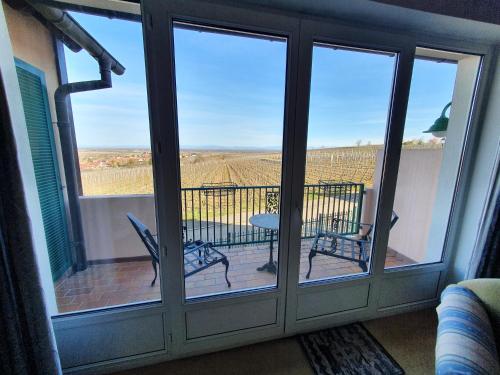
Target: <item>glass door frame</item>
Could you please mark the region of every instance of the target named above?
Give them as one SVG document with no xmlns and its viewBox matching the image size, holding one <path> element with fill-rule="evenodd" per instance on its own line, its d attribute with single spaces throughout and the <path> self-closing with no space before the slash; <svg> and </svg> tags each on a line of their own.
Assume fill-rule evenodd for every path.
<svg viewBox="0 0 500 375">
<path fill-rule="evenodd" d="M 492 59 L 495 55 L 493 49 L 486 45 L 428 35 L 415 35 L 409 32 L 398 35 L 379 31 L 381 29 L 359 28 L 321 20 L 302 20 L 298 86 L 308 95 L 297 97 L 297 129 L 296 160 L 302 160 L 302 165 L 294 164 L 294 204 L 290 243 L 286 333 L 291 334 L 319 329 L 333 325 L 409 311 L 418 306 L 422 308 L 435 306 L 446 283 L 460 228 L 460 214 L 463 207 L 467 186 L 463 178 L 471 175 L 470 166 L 473 160 L 472 149 L 479 130 L 481 114 L 488 88 L 488 78 L 491 74 Z M 314 41 L 371 49 L 391 50 L 399 53 L 399 60 L 396 68 L 386 136 L 380 190 L 377 200 L 376 218 L 373 239 L 374 253 L 368 274 L 353 275 L 299 284 L 300 238 L 301 218 L 300 211 L 305 170 L 305 159 L 312 56 L 312 49 Z M 427 48 L 474 55 L 481 57 L 469 112 L 452 207 L 449 216 L 441 262 L 388 269 L 384 269 L 390 228 L 390 221 L 397 183 L 397 178 L 414 60 L 417 47 Z M 301 297 L 319 295 L 319 305 L 309 297 L 306 302 L 316 309 L 335 302 L 327 299 L 357 292 L 363 285 L 368 291 L 368 297 L 364 306 L 342 310 L 302 319 L 298 318 Z M 383 296 L 391 293 L 400 294 L 403 288 L 393 288 L 399 282 L 413 285 L 413 291 L 420 288 L 425 290 L 427 296 L 408 303 L 404 302 L 404 295 L 397 296 L 401 302 L 386 308 L 380 301 Z M 480 108 L 476 103 L 482 103 Z"/>
<path fill-rule="evenodd" d="M 293 150 L 292 146 L 295 135 L 296 72 L 299 43 L 300 20 L 296 18 L 221 5 L 192 1 L 174 1 L 166 2 L 144 1 L 142 7 L 147 66 L 150 118 L 155 158 L 156 184 L 158 203 L 159 243 L 161 251 L 161 269 L 163 294 L 169 322 L 170 351 L 174 354 L 195 353 L 206 348 L 206 341 L 210 340 L 212 347 L 223 348 L 238 344 L 245 335 L 246 340 L 270 338 L 283 334 L 285 312 L 290 208 Z M 180 171 L 174 59 L 173 32 L 174 21 L 273 35 L 287 38 L 287 51 L 281 193 L 279 250 L 277 287 L 256 289 L 251 291 L 228 293 L 206 298 L 185 299 L 183 270 L 181 214 Z M 260 308 L 267 309 L 274 316 L 269 320 L 255 320 L 251 326 L 245 326 L 243 321 L 235 323 L 233 329 L 222 328 L 217 332 L 188 339 L 191 321 L 200 319 L 212 324 L 216 323 L 215 315 L 240 314 L 244 320 Z"/>
<path fill-rule="evenodd" d="M 384 268 L 399 161 L 416 43 L 413 38 L 379 31 L 325 22 L 321 20 L 303 20 L 301 26 L 301 37 L 298 86 L 302 94 L 297 99 L 295 155 L 294 172 L 293 206 L 289 261 L 286 324 L 286 332 L 290 334 L 319 328 L 340 322 L 361 320 L 376 311 L 376 302 L 380 286 L 380 279 Z M 385 136 L 384 153 L 381 182 L 377 199 L 376 217 L 373 238 L 373 250 L 368 273 L 308 282 L 299 285 L 301 217 L 306 155 L 313 44 L 316 42 L 373 50 L 392 52 L 397 55 L 395 67 Z M 359 306 L 336 311 L 330 299 L 341 298 L 352 293 L 359 293 L 361 300 L 367 300 Z M 312 311 L 303 313 L 309 304 L 311 310 L 325 311 L 317 315 Z M 303 314 L 311 315 L 304 319 Z M 316 294 L 318 299 L 310 298 Z"/>
</svg>

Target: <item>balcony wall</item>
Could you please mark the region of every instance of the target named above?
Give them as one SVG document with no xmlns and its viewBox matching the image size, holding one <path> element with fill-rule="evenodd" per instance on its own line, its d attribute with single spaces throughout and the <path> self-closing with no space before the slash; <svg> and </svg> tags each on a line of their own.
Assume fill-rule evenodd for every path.
<svg viewBox="0 0 500 375">
<path fill-rule="evenodd" d="M 437 188 L 438 178 L 441 166 L 442 149 L 404 149 L 401 154 L 396 193 L 393 208 L 399 217 L 398 221 L 391 231 L 388 246 L 401 254 L 418 262 L 424 262 L 427 257 L 427 248 L 432 217 Z M 380 174 L 382 166 L 382 152 L 378 151 L 374 186 L 379 186 Z M 371 196 L 376 197 L 376 192 Z"/>
<path fill-rule="evenodd" d="M 88 260 L 98 260 L 147 256 L 148 253 L 129 221 L 126 215 L 130 211 L 151 229 L 151 233 L 156 233 L 155 211 L 153 195 L 124 195 L 122 196 L 103 196 L 81 197 L 80 199 L 87 255 Z"/>
<path fill-rule="evenodd" d="M 399 221 L 392 230 L 388 246 L 401 254 L 417 262 L 425 260 L 427 247 L 428 235 L 430 227 L 442 152 L 439 148 L 431 150 L 403 150 L 400 165 L 400 170 L 394 208 L 399 217 Z M 156 227 L 153 195 L 129 195 L 125 196 L 104 196 L 80 197 L 88 260 L 99 260 L 148 256 L 147 251 L 127 219 L 126 214 L 131 212 L 147 225 L 153 233 L 156 233 Z M 361 221 L 367 223 L 373 223 L 377 193 L 376 189 L 367 189 L 364 197 Z M 381 162 L 381 152 L 377 158 L 376 175 L 374 179 L 374 186 L 378 186 L 380 180 Z"/>
</svg>

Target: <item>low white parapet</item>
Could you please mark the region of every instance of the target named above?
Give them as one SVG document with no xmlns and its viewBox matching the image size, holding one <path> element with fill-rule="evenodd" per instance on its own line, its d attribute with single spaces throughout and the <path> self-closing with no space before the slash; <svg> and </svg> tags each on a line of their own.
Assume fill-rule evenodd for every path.
<svg viewBox="0 0 500 375">
<path fill-rule="evenodd" d="M 388 247 L 417 262 L 426 261 L 430 228 L 442 153 L 441 149 L 425 150 L 402 150 L 394 208 L 400 218 L 391 231 Z M 90 196 L 80 198 L 87 255 L 88 260 L 102 260 L 148 256 L 148 252 L 128 220 L 126 214 L 131 212 L 151 229 L 151 233 L 156 233 L 155 205 L 153 194 L 148 195 Z M 374 181 L 374 188 L 367 188 L 364 195 L 361 217 L 362 223 L 374 223 L 382 158 L 379 152 Z"/>
<path fill-rule="evenodd" d="M 156 233 L 156 226 L 154 196 L 149 195 L 92 196 L 80 198 L 83 226 L 88 260 L 98 260 L 137 257 L 149 255 L 145 247 L 127 218 L 126 213 L 131 212 L 145 224 L 149 227 L 152 233 Z"/>
</svg>

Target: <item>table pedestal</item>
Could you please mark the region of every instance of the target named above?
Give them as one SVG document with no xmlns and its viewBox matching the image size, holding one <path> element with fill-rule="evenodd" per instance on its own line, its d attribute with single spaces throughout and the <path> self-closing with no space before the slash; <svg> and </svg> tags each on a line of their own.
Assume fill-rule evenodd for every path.
<svg viewBox="0 0 500 375">
<path fill-rule="evenodd" d="M 274 232 L 272 229 L 271 231 L 270 238 L 271 236 L 270 244 L 270 248 L 269 261 L 260 267 L 257 268 L 258 271 L 266 271 L 275 274 L 277 273 L 277 263 L 273 258 L 273 248 L 274 236 Z"/>
<path fill-rule="evenodd" d="M 259 214 L 252 216 L 249 220 L 252 225 L 270 232 L 270 248 L 269 259 L 267 263 L 262 266 L 257 268 L 258 271 L 266 271 L 276 275 L 277 271 L 277 262 L 273 258 L 273 251 L 274 233 L 279 231 L 279 214 L 275 213 L 268 213 L 264 214 Z"/>
</svg>

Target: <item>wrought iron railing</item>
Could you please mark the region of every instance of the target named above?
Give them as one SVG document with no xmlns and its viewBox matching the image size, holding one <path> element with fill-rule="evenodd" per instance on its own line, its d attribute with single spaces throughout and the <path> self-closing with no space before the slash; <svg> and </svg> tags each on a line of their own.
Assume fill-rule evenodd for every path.
<svg viewBox="0 0 500 375">
<path fill-rule="evenodd" d="M 181 188 L 183 221 L 186 239 L 207 241 L 219 246 L 227 246 L 265 242 L 270 240 L 267 231 L 250 225 L 249 219 L 254 215 L 266 212 L 266 196 L 270 193 L 280 192 L 280 186 L 235 186 L 226 184 L 222 186 L 211 185 L 198 188 Z M 332 228 L 335 221 L 336 230 L 345 234 L 358 233 L 363 199 L 364 185 L 357 183 L 322 183 L 304 186 L 302 238 L 314 237 L 319 229 Z"/>
</svg>

